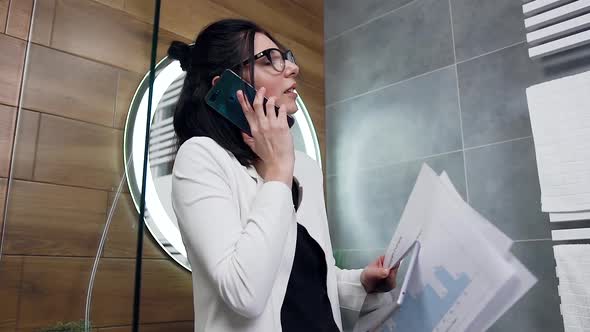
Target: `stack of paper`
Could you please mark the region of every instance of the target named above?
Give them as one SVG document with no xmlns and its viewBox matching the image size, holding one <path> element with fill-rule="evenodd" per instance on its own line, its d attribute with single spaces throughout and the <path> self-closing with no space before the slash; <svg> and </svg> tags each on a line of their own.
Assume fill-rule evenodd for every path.
<svg viewBox="0 0 590 332">
<path fill-rule="evenodd" d="M 590 328 L 590 245 L 559 245 L 554 247 L 554 253 L 557 266 L 557 275 L 559 279 L 559 284 L 558 289 L 561 299 L 561 312 L 563 317 L 565 330 L 567 332 L 577 332 L 588 331 Z"/>
<path fill-rule="evenodd" d="M 409 279 L 407 293 L 399 309 L 395 301 L 390 301 L 371 312 L 360 317 L 355 327 L 354 332 L 379 331 L 410 331 L 414 332 L 431 331 L 482 331 L 488 328 L 536 283 L 536 279 L 509 251 L 512 241 L 492 224 L 470 207 L 460 196 L 445 173 L 438 176 L 424 164 L 386 253 L 385 261 L 390 266 L 400 261 L 418 240 L 420 249 L 414 269 L 406 274 Z"/>
<path fill-rule="evenodd" d="M 560 221 L 590 219 L 590 161 L 590 93 L 590 71 L 584 73 L 555 80 L 533 86 L 527 89 L 527 97 L 532 130 L 534 139 L 539 177 L 542 194 L 541 198 L 542 210 L 550 213 L 550 221 Z"/>
</svg>

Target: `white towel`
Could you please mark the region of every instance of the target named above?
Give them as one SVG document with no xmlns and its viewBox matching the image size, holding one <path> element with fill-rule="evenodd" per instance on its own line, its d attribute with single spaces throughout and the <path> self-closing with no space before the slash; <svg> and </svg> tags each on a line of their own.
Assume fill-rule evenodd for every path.
<svg viewBox="0 0 590 332">
<path fill-rule="evenodd" d="M 559 245 L 554 247 L 554 253 L 557 266 L 557 276 L 559 279 L 558 291 L 561 299 L 561 312 L 563 317 L 565 330 L 566 332 L 589 331 L 590 325 L 590 245 Z"/>
<path fill-rule="evenodd" d="M 526 91 L 536 152 L 537 164 L 542 195 L 541 199 L 543 212 L 570 212 L 590 210 L 590 71 L 584 73 L 551 81 L 530 87 Z"/>
</svg>

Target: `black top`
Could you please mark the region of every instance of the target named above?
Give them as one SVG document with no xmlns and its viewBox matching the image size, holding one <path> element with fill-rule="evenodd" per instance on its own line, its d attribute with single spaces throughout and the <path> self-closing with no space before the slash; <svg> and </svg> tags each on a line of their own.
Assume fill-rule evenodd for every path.
<svg viewBox="0 0 590 332">
<path fill-rule="evenodd" d="M 327 332 L 338 332 L 339 329 L 334 320 L 330 302 L 327 293 L 326 283 L 327 269 L 324 252 L 318 243 L 310 236 L 305 227 L 297 223 L 297 238 L 295 255 L 284 301 L 281 310 L 281 325 L 284 332 L 318 331 Z M 293 183 L 293 198 L 300 196 L 296 192 L 299 187 Z M 294 199 L 298 209 L 298 200 Z"/>
</svg>

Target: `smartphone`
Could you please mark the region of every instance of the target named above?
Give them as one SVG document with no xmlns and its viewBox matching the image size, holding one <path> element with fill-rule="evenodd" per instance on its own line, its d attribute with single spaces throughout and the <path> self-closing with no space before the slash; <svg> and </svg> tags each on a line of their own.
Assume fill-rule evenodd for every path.
<svg viewBox="0 0 590 332">
<path fill-rule="evenodd" d="M 248 83 L 230 69 L 226 69 L 222 74 L 220 78 L 207 94 L 205 100 L 207 104 L 248 135 L 252 136 L 249 125 L 237 97 L 237 91 L 242 90 L 247 100 L 252 104 L 256 95 L 256 90 Z M 294 125 L 295 121 L 291 115 L 287 115 L 288 124 L 290 128 Z M 275 105 L 275 111 L 278 116 L 279 107 Z M 265 107 L 268 99 L 265 97 L 263 103 Z M 266 107 L 265 112 L 266 115 Z"/>
</svg>

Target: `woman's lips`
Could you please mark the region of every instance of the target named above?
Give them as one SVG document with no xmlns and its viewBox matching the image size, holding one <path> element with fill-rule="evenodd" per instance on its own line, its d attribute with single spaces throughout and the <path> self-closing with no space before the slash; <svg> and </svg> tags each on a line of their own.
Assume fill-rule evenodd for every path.
<svg viewBox="0 0 590 332">
<path fill-rule="evenodd" d="M 290 90 L 292 91 L 287 91 L 283 94 L 285 94 L 294 99 L 296 99 L 298 95 L 297 94 L 295 90 Z"/>
</svg>

